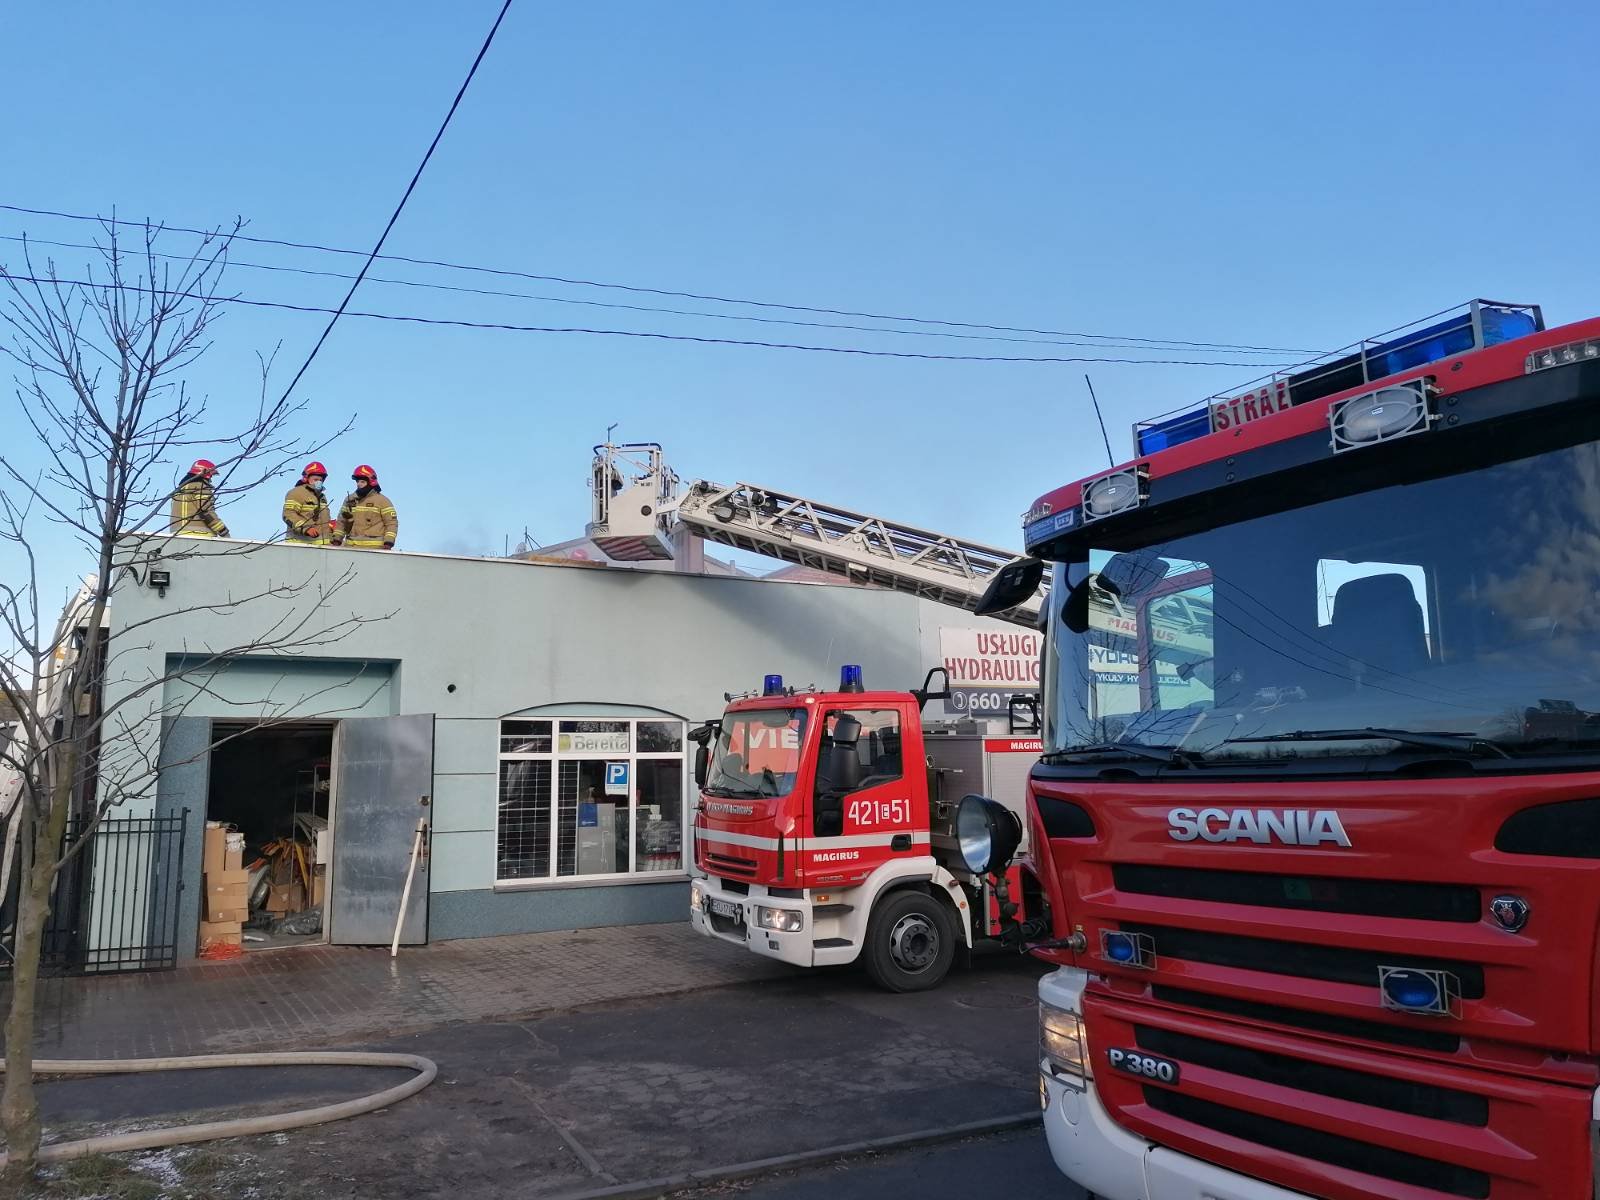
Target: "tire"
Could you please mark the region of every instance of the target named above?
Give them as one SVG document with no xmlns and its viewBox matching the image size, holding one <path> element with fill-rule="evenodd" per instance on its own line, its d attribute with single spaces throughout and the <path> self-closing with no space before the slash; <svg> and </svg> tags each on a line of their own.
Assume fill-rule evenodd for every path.
<svg viewBox="0 0 1600 1200">
<path fill-rule="evenodd" d="M 877 903 L 869 920 L 863 957 L 867 973 L 880 988 L 899 993 L 929 990 L 941 984 L 954 960 L 956 931 L 944 907 L 934 897 L 917 890 L 894 891 Z"/>
</svg>

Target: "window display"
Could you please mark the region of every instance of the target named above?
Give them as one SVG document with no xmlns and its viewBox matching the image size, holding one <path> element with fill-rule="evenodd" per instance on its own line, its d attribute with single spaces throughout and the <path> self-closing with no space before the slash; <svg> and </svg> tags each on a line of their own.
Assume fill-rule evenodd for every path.
<svg viewBox="0 0 1600 1200">
<path fill-rule="evenodd" d="M 625 876 L 644 873 L 681 872 L 684 868 L 685 724 L 675 720 L 518 719 L 501 722 L 497 840 L 497 880 L 504 882 Z"/>
</svg>

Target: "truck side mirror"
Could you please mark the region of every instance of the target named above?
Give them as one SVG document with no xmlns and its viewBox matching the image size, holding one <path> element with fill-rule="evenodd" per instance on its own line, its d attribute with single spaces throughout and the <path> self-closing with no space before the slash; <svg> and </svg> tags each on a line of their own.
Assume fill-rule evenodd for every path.
<svg viewBox="0 0 1600 1200">
<path fill-rule="evenodd" d="M 930 668 L 920 689 L 912 689 L 911 695 L 918 700 L 919 710 L 925 707 L 929 700 L 940 700 L 949 699 L 951 695 L 948 670 L 942 666 Z M 934 679 L 936 675 L 942 678 L 942 685 L 935 690 Z"/>
<path fill-rule="evenodd" d="M 990 615 L 1007 611 L 1027 602 L 1035 595 L 1043 578 L 1044 562 L 1031 556 L 1013 560 L 994 574 L 974 610 L 976 615 Z"/>
<path fill-rule="evenodd" d="M 701 788 L 705 786 L 709 771 L 709 748 L 705 743 L 701 743 L 696 750 L 694 760 L 694 777 L 697 788 Z"/>
</svg>

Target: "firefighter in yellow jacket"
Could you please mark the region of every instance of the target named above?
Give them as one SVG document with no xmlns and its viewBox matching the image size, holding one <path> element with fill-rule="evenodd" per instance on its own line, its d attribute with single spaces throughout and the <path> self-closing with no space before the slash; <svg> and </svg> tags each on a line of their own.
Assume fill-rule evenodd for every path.
<svg viewBox="0 0 1600 1200">
<path fill-rule="evenodd" d="M 230 537 L 229 530 L 217 514 L 212 480 L 217 470 L 216 464 L 210 460 L 197 459 L 172 494 L 170 529 L 176 535 L 203 537 Z"/>
<path fill-rule="evenodd" d="M 282 517 L 287 528 L 285 543 L 308 545 L 325 545 L 332 539 L 331 516 L 324 489 L 328 471 L 319 461 L 312 461 L 305 466 L 296 485 L 288 491 L 283 502 Z"/>
<path fill-rule="evenodd" d="M 333 536 L 335 545 L 370 548 L 393 549 L 397 537 L 398 525 L 397 512 L 392 502 L 383 494 L 375 471 L 371 466 L 363 464 L 354 470 L 352 477 L 357 489 L 344 500 Z"/>
</svg>

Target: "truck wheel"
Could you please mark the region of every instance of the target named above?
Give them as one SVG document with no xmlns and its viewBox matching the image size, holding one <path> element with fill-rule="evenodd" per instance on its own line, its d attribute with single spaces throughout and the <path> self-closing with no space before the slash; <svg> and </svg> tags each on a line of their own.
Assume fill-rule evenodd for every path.
<svg viewBox="0 0 1600 1200">
<path fill-rule="evenodd" d="M 930 989 L 938 985 L 948 972 L 955 955 L 955 933 L 948 915 L 937 900 L 919 891 L 894 892 L 876 906 L 868 925 L 864 958 L 867 973 L 880 986 L 893 992 L 910 992 Z"/>
</svg>

